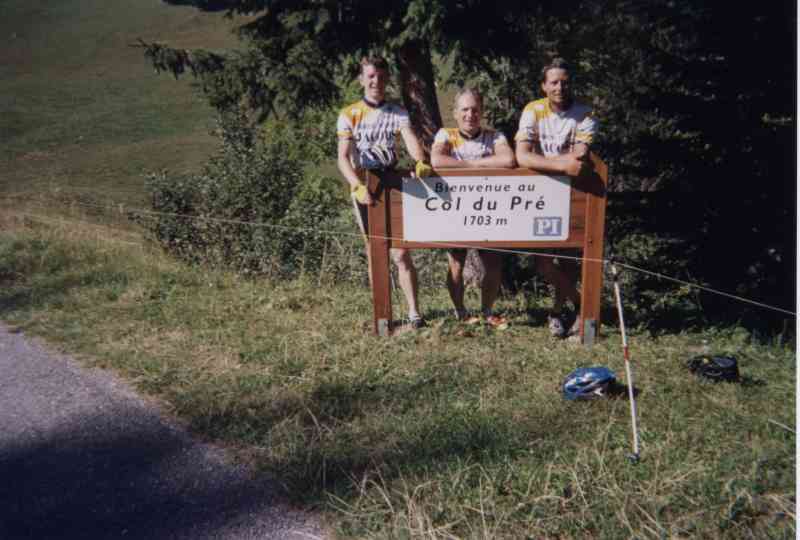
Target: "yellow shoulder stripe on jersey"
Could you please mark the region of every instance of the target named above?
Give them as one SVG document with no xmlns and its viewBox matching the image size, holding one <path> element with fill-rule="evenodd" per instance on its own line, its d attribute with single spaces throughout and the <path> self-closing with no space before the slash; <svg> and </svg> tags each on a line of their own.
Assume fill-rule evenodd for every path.
<svg viewBox="0 0 800 540">
<path fill-rule="evenodd" d="M 346 117 L 352 127 L 356 127 L 371 109 L 363 100 L 344 107 L 340 112 L 340 116 Z"/>
<path fill-rule="evenodd" d="M 450 145 L 453 149 L 457 148 L 463 144 L 463 140 L 459 133 L 458 128 L 445 128 L 448 137 L 448 141 Z"/>
<path fill-rule="evenodd" d="M 529 105 L 534 113 L 536 120 L 541 120 L 553 114 L 550 103 L 548 98 L 543 98 L 533 102 Z"/>
</svg>

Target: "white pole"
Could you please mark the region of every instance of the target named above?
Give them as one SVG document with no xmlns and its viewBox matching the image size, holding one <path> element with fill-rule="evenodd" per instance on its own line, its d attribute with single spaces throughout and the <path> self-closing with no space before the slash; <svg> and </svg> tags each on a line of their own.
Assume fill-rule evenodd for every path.
<svg viewBox="0 0 800 540">
<path fill-rule="evenodd" d="M 632 375 L 629 357 L 629 351 L 625 328 L 618 277 L 616 266 L 612 262 L 611 267 L 613 278 L 613 284 L 619 318 L 624 356 L 627 381 L 632 424 L 634 452 L 630 457 L 635 463 L 639 458 L 639 439 L 638 435 L 636 407 Z"/>
</svg>

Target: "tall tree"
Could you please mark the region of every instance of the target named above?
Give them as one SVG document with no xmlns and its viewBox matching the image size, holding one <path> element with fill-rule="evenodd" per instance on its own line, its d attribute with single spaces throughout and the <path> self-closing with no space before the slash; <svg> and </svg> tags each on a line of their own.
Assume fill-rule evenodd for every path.
<svg viewBox="0 0 800 540">
<path fill-rule="evenodd" d="M 224 55 L 200 50 L 176 50 L 160 44 L 143 44 L 156 67 L 178 75 L 188 68 L 200 77 L 212 103 L 222 111 L 244 101 L 262 115 L 278 112 L 296 116 L 307 106 L 338 104 L 342 82 L 353 77 L 359 57 L 372 50 L 396 61 L 401 96 L 417 130 L 428 143 L 442 121 L 436 97 L 434 54 L 447 59 L 453 68 L 452 82 L 480 81 L 488 92 L 490 120 L 511 134 L 523 104 L 538 94 L 539 67 L 552 55 L 562 55 L 575 63 L 581 87 L 602 120 L 601 149 L 613 168 L 614 189 L 653 191 L 676 184 L 692 185 L 699 168 L 740 160 L 775 163 L 775 159 L 761 159 L 782 144 L 793 121 L 794 63 L 782 52 L 793 45 L 794 10 L 790 2 L 763 3 L 744 10 L 731 10 L 728 3 L 712 0 L 699 3 L 683 0 L 584 0 L 576 2 L 493 0 L 414 0 L 383 2 L 360 0 L 164 0 L 171 3 L 247 17 L 239 30 L 245 50 Z"/>
<path fill-rule="evenodd" d="M 356 74 L 358 57 L 374 51 L 396 61 L 401 96 L 417 131 L 428 144 L 442 122 L 435 91 L 437 56 L 448 66 L 450 83 L 479 82 L 486 92 L 489 121 L 512 135 L 523 105 L 538 95 L 540 66 L 553 55 L 564 56 L 575 65 L 578 85 L 602 122 L 597 149 L 611 167 L 611 191 L 661 193 L 648 204 L 660 211 L 649 215 L 649 221 L 699 247 L 702 266 L 729 287 L 745 293 L 766 284 L 772 288 L 774 300 L 793 298 L 795 231 L 795 53 L 796 3 L 787 1 L 763 2 L 739 10 L 720 0 L 584 0 L 576 1 L 456 0 L 445 2 L 430 0 L 164 0 L 247 17 L 239 30 L 245 49 L 235 53 L 177 50 L 158 43 L 143 44 L 156 67 L 178 74 L 190 69 L 199 77 L 212 103 L 223 112 L 244 103 L 261 116 L 273 113 L 295 116 L 310 105 L 340 105 L 342 83 Z M 634 206 L 621 209 L 619 216 L 642 211 L 639 194 Z M 733 238 L 737 249 L 727 248 Z"/>
<path fill-rule="evenodd" d="M 157 69 L 170 71 L 177 76 L 188 69 L 201 78 L 212 103 L 223 110 L 243 101 L 262 115 L 279 112 L 294 116 L 309 105 L 330 105 L 338 101 L 342 81 L 354 75 L 359 57 L 369 52 L 378 52 L 395 61 L 402 97 L 413 124 L 428 145 L 442 122 L 436 95 L 434 55 L 507 56 L 515 51 L 523 39 L 527 24 L 519 15 L 525 13 L 526 2 L 506 0 L 495 1 L 471 0 L 460 2 L 437 2 L 430 0 L 375 2 L 364 0 L 335 1 L 327 0 L 165 0 L 169 3 L 191 4 L 203 10 L 226 11 L 229 16 L 244 15 L 249 20 L 238 29 L 246 50 L 222 55 L 200 50 L 177 50 L 158 43 L 143 44 Z"/>
</svg>

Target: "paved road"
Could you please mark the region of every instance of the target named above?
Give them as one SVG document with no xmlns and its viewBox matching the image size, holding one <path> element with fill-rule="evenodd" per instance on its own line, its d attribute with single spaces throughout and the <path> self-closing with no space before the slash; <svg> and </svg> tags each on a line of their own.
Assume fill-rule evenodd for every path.
<svg viewBox="0 0 800 540">
<path fill-rule="evenodd" d="M 310 514 L 287 507 L 276 499 L 274 485 L 241 466 L 232 465 L 221 449 L 196 441 L 110 373 L 82 368 L 68 357 L 49 351 L 35 341 L 0 324 L 0 540 L 30 539 L 278 539 L 305 540 L 325 537 L 319 524 Z"/>
</svg>

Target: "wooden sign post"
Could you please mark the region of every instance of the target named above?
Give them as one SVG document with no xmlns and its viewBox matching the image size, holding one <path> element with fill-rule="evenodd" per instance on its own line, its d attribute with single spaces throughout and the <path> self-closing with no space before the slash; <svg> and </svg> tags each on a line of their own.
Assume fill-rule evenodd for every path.
<svg viewBox="0 0 800 540">
<path fill-rule="evenodd" d="M 597 156 L 592 156 L 593 170 L 578 178 L 542 174 L 528 169 L 439 169 L 432 178 L 414 179 L 408 171 L 382 172 L 380 177 L 366 173 L 367 186 L 376 202 L 369 210 L 369 244 L 374 312 L 374 332 L 386 337 L 392 333 L 392 314 L 389 266 L 389 248 L 427 248 L 444 249 L 458 247 L 521 249 L 576 248 L 582 251 L 581 340 L 587 347 L 593 344 L 599 328 L 602 280 L 607 177 L 607 167 Z"/>
</svg>

